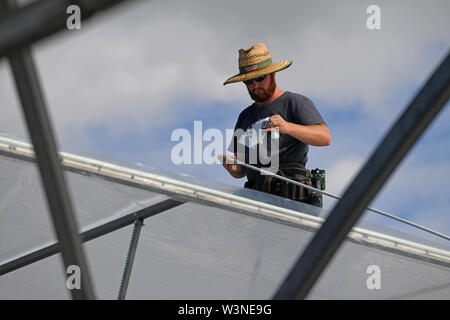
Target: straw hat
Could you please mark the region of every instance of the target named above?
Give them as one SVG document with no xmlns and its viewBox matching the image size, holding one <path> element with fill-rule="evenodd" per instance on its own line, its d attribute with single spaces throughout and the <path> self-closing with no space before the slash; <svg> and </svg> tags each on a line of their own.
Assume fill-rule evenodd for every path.
<svg viewBox="0 0 450 320">
<path fill-rule="evenodd" d="M 292 64 L 292 60 L 287 60 L 275 63 L 273 63 L 269 52 L 264 43 L 259 43 L 246 50 L 242 49 L 239 50 L 239 69 L 240 73 L 227 79 L 223 84 L 224 85 L 231 83 L 253 79 L 271 73 L 283 70 L 287 68 Z"/>
</svg>

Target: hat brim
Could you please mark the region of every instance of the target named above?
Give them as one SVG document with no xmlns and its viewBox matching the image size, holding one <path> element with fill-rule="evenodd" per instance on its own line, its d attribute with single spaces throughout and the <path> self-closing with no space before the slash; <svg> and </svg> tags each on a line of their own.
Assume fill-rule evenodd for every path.
<svg viewBox="0 0 450 320">
<path fill-rule="evenodd" d="M 264 75 L 283 70 L 287 68 L 292 64 L 292 60 L 286 60 L 280 62 L 274 63 L 260 69 L 256 70 L 243 74 L 238 74 L 233 76 L 226 80 L 223 84 L 224 85 L 232 83 L 239 82 L 252 79 L 257 78 Z"/>
</svg>

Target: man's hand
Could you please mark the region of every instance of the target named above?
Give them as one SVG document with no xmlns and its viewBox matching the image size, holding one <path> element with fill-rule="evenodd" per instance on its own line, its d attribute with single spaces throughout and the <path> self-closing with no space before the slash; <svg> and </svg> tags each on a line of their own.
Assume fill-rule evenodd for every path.
<svg viewBox="0 0 450 320">
<path fill-rule="evenodd" d="M 288 133 L 289 129 L 290 123 L 286 121 L 283 117 L 277 114 L 270 117 L 269 120 L 268 124 L 267 131 L 271 132 L 269 131 L 279 130 L 279 132 L 284 134 Z"/>
<path fill-rule="evenodd" d="M 230 163 L 231 161 L 229 160 L 227 161 L 227 155 L 222 154 L 218 156 L 219 161 L 221 161 L 221 162 L 224 167 L 230 174 L 232 176 L 235 178 L 241 178 L 245 176 L 246 172 L 245 167 L 242 166 L 236 163 Z M 237 159 L 236 153 L 234 156 L 228 156 L 230 158 Z"/>
<path fill-rule="evenodd" d="M 324 124 L 305 125 L 301 125 L 284 120 L 280 115 L 274 115 L 269 118 L 269 121 L 267 131 L 272 131 L 277 130 L 281 133 L 287 134 L 307 144 L 315 146 L 327 146 L 331 144 L 331 136 L 328 127 Z"/>
</svg>

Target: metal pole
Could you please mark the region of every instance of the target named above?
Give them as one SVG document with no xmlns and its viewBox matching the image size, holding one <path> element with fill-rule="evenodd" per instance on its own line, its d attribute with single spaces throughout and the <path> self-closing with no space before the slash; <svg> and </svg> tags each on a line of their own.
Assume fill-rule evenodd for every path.
<svg viewBox="0 0 450 320">
<path fill-rule="evenodd" d="M 450 97 L 450 51 L 442 63 L 429 79 L 388 133 L 345 192 L 342 198 L 336 205 L 320 229 L 308 245 L 275 294 L 274 299 L 304 299 L 345 238 L 348 233 L 376 194 L 420 136 L 443 107 Z"/>
<path fill-rule="evenodd" d="M 337 196 L 330 193 L 324 192 L 324 191 L 307 185 L 294 180 L 292 180 L 274 173 L 270 171 L 262 169 L 233 158 L 227 156 L 226 158 L 238 164 L 250 169 L 258 172 L 261 174 L 270 175 L 275 177 L 286 182 L 314 191 L 333 198 L 338 200 L 342 198 Z M 446 235 L 407 220 L 377 209 L 369 207 L 365 209 L 379 214 L 395 220 L 409 225 L 429 233 L 442 238 L 450 241 L 450 237 Z"/>
<path fill-rule="evenodd" d="M 121 282 L 119 290 L 118 300 L 124 300 L 126 295 L 131 274 L 132 269 L 134 262 L 136 252 L 141 229 L 143 225 L 143 219 L 137 219 L 134 225 L 132 236 L 130 243 L 128 252 L 125 265 Z"/>
<path fill-rule="evenodd" d="M 142 219 L 142 220 L 178 206 L 185 203 L 171 199 L 167 199 L 151 206 L 101 225 L 88 230 L 80 234 L 82 242 L 86 242 L 97 238 L 132 224 L 137 219 Z M 60 247 L 59 243 L 55 243 L 17 258 L 4 264 L 0 265 L 0 276 L 21 268 L 51 256 L 60 252 Z"/>
<path fill-rule="evenodd" d="M 28 47 L 24 47 L 19 50 L 9 52 L 8 56 L 23 110 L 29 133 L 33 143 L 40 172 L 53 222 L 55 232 L 59 241 L 65 266 L 64 274 L 68 267 L 74 265 L 79 267 L 81 271 L 81 288 L 70 290 L 73 299 L 93 299 L 94 295 L 89 272 L 78 234 L 78 230 L 69 195 L 61 168 L 58 159 L 56 145 L 44 99 L 40 86 L 38 76 Z M 1 0 L 0 8 L 6 11 L 16 8 L 16 0 Z"/>
<path fill-rule="evenodd" d="M 77 5 L 80 7 L 81 17 L 83 21 L 98 12 L 116 5 L 127 0 L 43 0 L 36 1 L 0 17 L 0 58 L 6 55 L 7 52 L 25 45 L 29 45 L 35 42 L 62 30 L 67 30 L 66 22 L 68 18 L 67 9 L 70 5 Z"/>
</svg>

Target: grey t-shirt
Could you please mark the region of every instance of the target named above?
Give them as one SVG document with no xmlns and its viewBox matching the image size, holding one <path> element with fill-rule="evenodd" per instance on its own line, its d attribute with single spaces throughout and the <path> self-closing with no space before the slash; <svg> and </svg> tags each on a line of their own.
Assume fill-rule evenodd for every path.
<svg viewBox="0 0 450 320">
<path fill-rule="evenodd" d="M 242 111 L 239 116 L 235 128 L 234 143 L 228 147 L 228 151 L 235 152 L 239 149 L 237 143 L 244 141 L 239 137 L 242 135 L 235 131 L 240 128 L 245 132 L 250 129 L 251 130 L 257 122 L 273 115 L 279 114 L 284 120 L 298 124 L 305 125 L 321 124 L 325 123 L 323 119 L 311 101 L 303 95 L 285 91 L 281 96 L 271 103 L 262 107 L 254 103 Z M 298 162 L 305 166 L 307 161 L 308 145 L 287 134 L 279 134 L 279 163 L 294 162 Z M 247 170 L 247 177 L 249 181 L 260 174 L 253 170 Z M 248 153 L 250 148 L 245 145 L 246 155 L 246 162 L 250 164 Z M 259 160 L 259 155 L 257 164 L 251 163 L 258 167 L 264 167 Z M 271 132 L 268 132 L 268 138 L 271 139 Z"/>
</svg>

